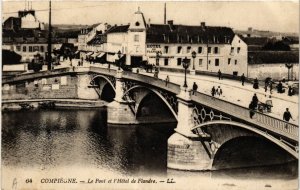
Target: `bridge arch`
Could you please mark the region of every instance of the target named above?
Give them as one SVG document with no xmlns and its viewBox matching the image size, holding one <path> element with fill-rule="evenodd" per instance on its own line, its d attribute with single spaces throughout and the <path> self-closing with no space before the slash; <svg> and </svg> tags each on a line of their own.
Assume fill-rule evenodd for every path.
<svg viewBox="0 0 300 190">
<path fill-rule="evenodd" d="M 111 81 L 110 81 L 108 77 L 101 75 L 95 75 L 97 76 L 93 76 L 93 79 L 92 77 L 91 82 L 95 80 L 97 78 L 101 78 L 105 80 L 106 80 L 107 83 L 110 84 L 110 85 L 114 91 L 116 91 L 115 87 Z"/>
<path fill-rule="evenodd" d="M 170 104 L 163 95 L 161 95 L 157 90 L 144 86 L 140 85 L 136 85 L 132 87 L 131 87 L 127 90 L 124 92 L 124 96 L 123 97 L 125 96 L 135 89 L 142 88 L 143 88 L 149 91 L 154 93 L 154 94 L 160 98 L 168 108 L 169 109 L 176 120 L 177 121 L 178 121 L 178 117 L 176 112 L 174 110 Z M 145 97 L 147 97 L 147 95 L 145 95 L 141 100 L 140 102 L 142 102 Z M 139 109 L 140 103 L 136 109 L 137 112 Z"/>
<path fill-rule="evenodd" d="M 105 76 L 101 75 L 97 75 L 92 77 L 90 84 L 93 85 L 99 85 L 99 88 L 96 87 L 98 86 L 93 86 L 97 93 L 100 98 L 100 99 L 104 100 L 108 102 L 112 102 L 115 96 L 116 90 L 113 84 L 109 78 Z M 96 80 L 99 79 L 103 79 L 99 81 L 97 81 L 99 83 L 95 84 Z"/>
<path fill-rule="evenodd" d="M 231 121 L 219 120 L 215 120 L 217 121 L 212 121 L 206 122 L 196 126 L 191 129 L 192 131 L 196 131 L 198 129 L 202 130 L 203 127 L 206 127 L 212 125 L 221 124 L 225 126 L 233 126 L 245 129 L 254 133 L 272 142 L 287 152 L 295 158 L 298 159 L 298 151 L 297 151 L 289 146 L 279 139 L 276 138 L 270 134 L 260 130 L 256 128 L 242 123 Z M 226 142 L 231 140 L 232 138 L 231 139 L 227 139 L 227 141 L 223 142 L 221 146 L 225 144 Z M 216 155 L 220 149 L 219 147 L 215 153 L 215 155 Z"/>
</svg>

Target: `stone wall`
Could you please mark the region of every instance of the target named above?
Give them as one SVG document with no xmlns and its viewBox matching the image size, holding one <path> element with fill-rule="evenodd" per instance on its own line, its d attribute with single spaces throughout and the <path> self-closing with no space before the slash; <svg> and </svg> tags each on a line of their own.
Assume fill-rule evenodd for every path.
<svg viewBox="0 0 300 190">
<path fill-rule="evenodd" d="M 71 99 L 78 98 L 77 88 L 77 84 L 78 80 L 77 76 L 56 76 L 58 77 L 36 79 L 28 81 L 22 81 L 17 83 L 11 84 L 4 84 L 2 87 L 2 100 L 7 100 L 28 99 L 41 99 L 48 98 L 67 99 Z"/>
</svg>

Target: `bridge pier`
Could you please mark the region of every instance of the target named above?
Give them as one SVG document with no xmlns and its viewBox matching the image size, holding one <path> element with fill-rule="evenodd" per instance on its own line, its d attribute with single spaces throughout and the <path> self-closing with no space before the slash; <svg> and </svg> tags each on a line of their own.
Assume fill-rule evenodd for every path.
<svg viewBox="0 0 300 190">
<path fill-rule="evenodd" d="M 168 157 L 167 164 L 168 168 L 182 170 L 212 170 L 212 162 L 210 150 L 208 142 L 206 138 L 202 138 L 192 133 L 191 129 L 194 125 L 192 116 L 193 112 L 193 105 L 191 99 L 191 90 L 185 88 L 181 88 L 181 92 L 178 96 L 178 122 L 177 127 L 174 134 L 168 139 Z"/>
<path fill-rule="evenodd" d="M 134 112 L 132 111 L 130 105 L 132 103 L 125 100 L 123 100 L 124 92 L 124 82 L 122 78 L 122 71 L 118 69 L 116 77 L 116 88 L 114 101 L 108 104 L 107 107 L 107 123 L 110 124 L 136 124 L 136 120 Z"/>
</svg>

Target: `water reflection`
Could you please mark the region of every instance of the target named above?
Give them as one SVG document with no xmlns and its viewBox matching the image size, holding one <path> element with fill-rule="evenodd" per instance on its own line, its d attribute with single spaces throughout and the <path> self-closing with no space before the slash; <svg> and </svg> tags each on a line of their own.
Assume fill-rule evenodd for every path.
<svg viewBox="0 0 300 190">
<path fill-rule="evenodd" d="M 106 121 L 107 116 L 105 109 L 84 109 L 80 110 L 72 109 L 57 109 L 55 110 L 10 111 L 2 112 L 2 162 L 3 166 L 12 170 L 16 168 L 33 168 L 42 171 L 65 168 L 65 167 L 96 168 L 102 171 L 110 171 L 127 175 L 147 176 L 152 175 L 168 176 L 172 175 L 177 176 L 189 176 L 215 178 L 237 178 L 246 179 L 250 178 L 255 179 L 263 178 L 278 179 L 294 179 L 298 177 L 297 162 L 277 166 L 240 169 L 206 172 L 186 172 L 167 169 L 167 140 L 172 135 L 175 125 L 162 124 L 137 126 L 123 126 L 115 127 L 107 126 Z"/>
</svg>

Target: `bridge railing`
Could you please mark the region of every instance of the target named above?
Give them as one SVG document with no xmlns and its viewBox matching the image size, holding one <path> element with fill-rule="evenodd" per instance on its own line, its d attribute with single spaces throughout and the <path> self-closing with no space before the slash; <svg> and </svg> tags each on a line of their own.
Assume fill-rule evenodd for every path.
<svg viewBox="0 0 300 190">
<path fill-rule="evenodd" d="M 112 69 L 98 67 L 92 66 L 90 66 L 90 71 L 93 72 L 101 73 L 107 75 L 115 76 L 117 72 L 116 70 Z"/>
<path fill-rule="evenodd" d="M 214 109 L 216 109 L 225 113 L 227 113 L 238 118 L 261 127 L 268 130 L 269 131 L 277 133 L 294 140 L 298 142 L 298 126 L 284 121 L 279 119 L 259 112 L 255 112 L 255 114 L 251 120 L 250 115 L 250 109 L 234 104 L 230 102 L 213 97 L 210 96 L 196 91 L 195 95 L 192 95 L 192 100 L 201 104 L 203 104 Z"/>
<path fill-rule="evenodd" d="M 180 90 L 180 85 L 173 83 L 168 82 L 167 86 L 166 84 L 167 83 L 163 80 L 156 78 L 154 78 L 150 76 L 143 75 L 125 71 L 123 71 L 123 78 L 140 82 L 149 84 L 150 85 L 154 87 L 161 88 L 159 89 L 164 89 L 175 94 L 179 94 Z"/>
</svg>

